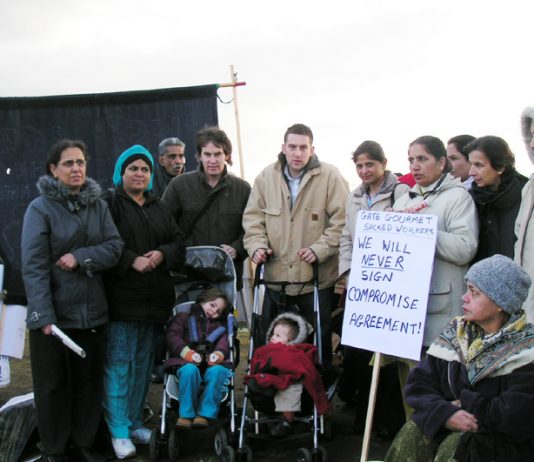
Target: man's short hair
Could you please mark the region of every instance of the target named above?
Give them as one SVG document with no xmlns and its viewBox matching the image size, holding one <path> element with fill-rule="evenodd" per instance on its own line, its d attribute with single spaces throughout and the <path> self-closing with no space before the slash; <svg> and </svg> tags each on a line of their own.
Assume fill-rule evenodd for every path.
<svg viewBox="0 0 534 462">
<path fill-rule="evenodd" d="M 299 123 L 295 124 L 291 125 L 293 126 L 288 127 L 284 135 L 284 143 L 286 143 L 289 134 L 294 134 L 308 136 L 310 140 L 310 143 L 312 146 L 313 142 L 313 134 L 311 129 L 307 126 L 303 124 Z"/>
<path fill-rule="evenodd" d="M 171 137 L 165 139 L 161 141 L 158 147 L 158 152 L 160 157 L 166 153 L 166 148 L 170 146 L 180 146 L 185 148 L 186 144 L 177 137 Z"/>
<path fill-rule="evenodd" d="M 225 132 L 217 127 L 208 127 L 198 131 L 196 137 L 197 155 L 200 159 L 200 157 L 202 150 L 207 144 L 211 142 L 216 146 L 222 149 L 227 158 L 226 162 L 230 165 L 232 165 L 232 161 L 231 157 L 232 151 L 232 145 L 228 137 Z"/>
</svg>

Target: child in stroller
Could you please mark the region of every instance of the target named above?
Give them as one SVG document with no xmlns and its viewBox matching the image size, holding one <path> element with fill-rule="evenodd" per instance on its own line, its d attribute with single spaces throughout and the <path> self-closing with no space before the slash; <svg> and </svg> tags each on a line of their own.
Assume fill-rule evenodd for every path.
<svg viewBox="0 0 534 462">
<path fill-rule="evenodd" d="M 317 366 L 318 366 L 318 348 L 306 341 L 312 332 L 312 326 L 300 315 L 290 312 L 286 312 L 277 316 L 268 328 L 266 338 L 267 343 L 255 351 L 250 364 L 250 374 L 244 378 L 252 393 L 265 393 L 266 389 L 275 389 L 274 396 L 275 411 L 281 413 L 282 418 L 271 430 L 271 436 L 278 438 L 283 437 L 293 432 L 291 425 L 295 417 L 295 412 L 301 412 L 301 394 L 304 386 L 314 401 L 319 415 L 325 414 L 330 407 Z"/>
<path fill-rule="evenodd" d="M 226 326 L 226 316 L 231 303 L 226 293 L 217 288 L 209 288 L 199 295 L 189 313 L 178 312 L 168 326 L 166 334 L 168 349 L 170 356 L 164 364 L 165 370 L 177 367 L 176 374 L 179 384 L 178 394 L 179 406 L 179 417 L 177 421 L 177 428 L 203 428 L 208 426 L 210 421 L 217 417 L 222 398 L 232 377 L 232 363 L 229 358 L 229 347 Z"/>
</svg>

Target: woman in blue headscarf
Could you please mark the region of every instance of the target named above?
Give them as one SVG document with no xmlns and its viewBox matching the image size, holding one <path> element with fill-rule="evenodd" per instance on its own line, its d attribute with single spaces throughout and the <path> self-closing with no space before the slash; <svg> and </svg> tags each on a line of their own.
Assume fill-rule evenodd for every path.
<svg viewBox="0 0 534 462">
<path fill-rule="evenodd" d="M 134 145 L 121 154 L 116 163 L 113 178 L 114 187 L 104 198 L 108 201 L 113 219 L 126 246 L 118 264 L 110 273 L 106 281 L 110 316 L 110 322 L 107 329 L 107 351 L 105 369 L 105 395 L 104 404 L 106 421 L 111 434 L 113 447 L 118 459 L 135 456 L 136 450 L 133 443 L 146 444 L 150 437 L 150 431 L 142 425 L 141 419 L 153 360 L 154 341 L 160 327 L 170 316 L 175 299 L 175 293 L 169 270 L 179 268 L 183 257 L 183 249 L 179 241 L 178 229 L 169 209 L 151 192 L 154 161 L 150 152 L 140 145 Z"/>
</svg>

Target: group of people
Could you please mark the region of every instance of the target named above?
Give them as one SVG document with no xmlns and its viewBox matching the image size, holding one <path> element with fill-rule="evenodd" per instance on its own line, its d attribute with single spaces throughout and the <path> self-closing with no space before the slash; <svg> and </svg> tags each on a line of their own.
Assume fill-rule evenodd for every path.
<svg viewBox="0 0 534 462">
<path fill-rule="evenodd" d="M 510 257 L 534 276 L 531 217 L 533 208 L 532 185 L 514 169 L 514 157 L 504 139 L 492 136 L 474 138 L 463 136 L 452 138 L 446 146 L 434 136 L 417 137 L 408 147 L 409 177 L 399 178 L 387 170 L 387 159 L 378 143 L 366 140 L 352 154 L 361 185 L 349 194 L 347 183 L 337 168 L 318 159 L 313 146 L 313 132 L 304 124 L 294 124 L 286 130 L 279 158 L 260 173 L 252 186 L 227 172 L 233 148 L 224 131 L 210 127 L 197 133 L 197 170 L 184 174 L 184 145 L 177 137 L 162 141 L 157 162 L 143 145 L 132 146 L 118 157 L 113 174 L 113 188 L 102 194 L 97 184 L 86 175 L 88 153 L 82 141 L 63 140 L 54 145 L 46 164 L 46 174 L 37 181 L 41 195 L 30 204 L 24 218 L 22 241 L 23 274 L 28 300 L 28 323 L 38 427 L 47 460 L 67 460 L 69 450 L 77 460 L 101 460 L 92 448 L 102 406 L 117 458 L 135 455 L 135 443 L 148 443 L 149 434 L 141 418 L 152 365 L 155 340 L 174 303 L 174 290 L 169 271 L 181 267 L 185 245 L 219 245 L 235 262 L 240 287 L 243 261 L 248 255 L 255 264 L 264 264 L 266 281 L 301 282 L 282 292 L 279 285 L 267 287 L 262 314 L 271 320 L 286 310 L 296 310 L 314 327 L 312 264 L 318 264 L 322 365 L 328 369 L 332 358 L 331 310 L 336 302 L 334 287 L 339 277 L 349 275 L 357 213 L 361 209 L 433 214 L 438 216 L 438 234 L 426 317 L 421 366 L 409 362 L 400 384 L 408 383 L 407 393 L 423 368 L 443 350 L 455 350 L 443 360 L 463 363 L 468 373 L 477 354 L 464 351 L 473 341 L 478 349 L 486 341 L 485 320 L 454 317 L 468 311 L 470 297 L 487 296 L 500 309 L 496 333 L 512 325 L 513 333 L 529 332 L 520 301 L 527 297 L 530 278 Z M 514 279 L 505 294 L 517 298 L 512 310 L 481 281 L 475 269 L 496 254 L 503 255 L 493 286 L 505 286 L 508 272 Z M 203 426 L 214 415 L 213 402 L 187 396 L 180 426 Z M 88 353 L 85 360 L 67 352 L 50 334 L 53 323 L 65 331 Z M 186 340 L 167 334 L 170 351 L 187 365 L 199 359 Z M 217 383 L 224 381 L 226 372 L 217 367 L 228 357 L 223 345 L 209 354 L 205 371 Z M 529 154 L 534 164 L 534 108 L 527 108 L 522 117 L 522 128 Z M 227 303 L 213 311 L 199 302 L 195 312 L 215 326 Z M 195 390 L 202 379 L 192 367 L 181 367 L 182 380 Z M 406 401 L 416 409 L 413 422 L 432 439 L 437 432 L 426 432 L 417 408 L 407 394 Z M 517 362 L 507 360 L 496 375 L 511 374 Z M 472 409 L 468 412 L 489 432 L 497 431 Z M 516 337 L 499 334 L 498 348 L 506 348 Z M 434 347 L 447 331 L 451 346 Z M 519 295 L 514 284 L 519 278 L 524 286 Z M 455 397 L 452 401 L 463 409 L 464 401 Z M 450 425 L 452 431 L 468 427 Z M 291 409 L 283 414 L 290 422 Z M 469 291 L 464 297 L 467 275 Z M 180 322 L 173 327 L 179 334 Z"/>
</svg>

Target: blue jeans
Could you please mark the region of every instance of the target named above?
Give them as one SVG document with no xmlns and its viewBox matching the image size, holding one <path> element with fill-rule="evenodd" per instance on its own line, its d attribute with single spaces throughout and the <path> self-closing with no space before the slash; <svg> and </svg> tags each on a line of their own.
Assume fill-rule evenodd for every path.
<svg viewBox="0 0 534 462">
<path fill-rule="evenodd" d="M 221 400 L 228 387 L 233 373 L 230 369 L 220 365 L 211 366 L 206 369 L 202 378 L 198 367 L 192 363 L 188 363 L 180 368 L 176 373 L 179 383 L 179 389 L 178 393 L 179 403 L 179 416 L 183 418 L 192 419 L 197 416 L 201 416 L 210 419 L 215 419 L 218 414 Z"/>
</svg>

